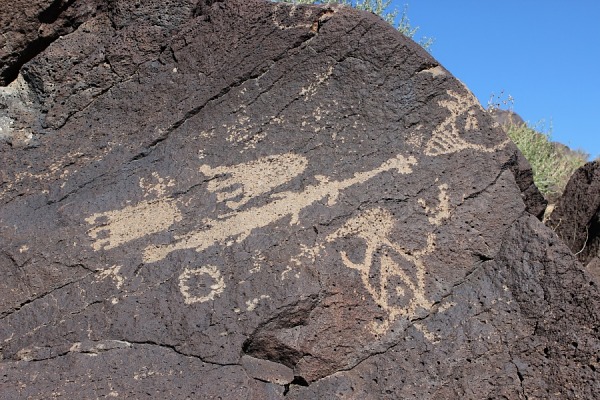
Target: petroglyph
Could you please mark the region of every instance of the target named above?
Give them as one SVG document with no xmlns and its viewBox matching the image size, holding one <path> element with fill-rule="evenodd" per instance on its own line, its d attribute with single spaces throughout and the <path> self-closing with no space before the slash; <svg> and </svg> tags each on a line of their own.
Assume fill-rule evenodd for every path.
<svg viewBox="0 0 600 400">
<path fill-rule="evenodd" d="M 277 193 L 270 196 L 271 201 L 263 206 L 224 215 L 219 219 L 206 219 L 203 223 L 208 229 L 195 231 L 183 236 L 176 237 L 176 242 L 171 244 L 158 246 L 150 246 L 145 249 L 143 257 L 145 262 L 154 262 L 162 260 L 169 254 L 175 251 L 185 249 L 195 249 L 198 253 L 214 245 L 224 245 L 228 246 L 236 242 L 241 242 L 250 235 L 253 230 L 264 227 L 288 217 L 291 225 L 299 222 L 300 212 L 315 203 L 326 199 L 329 205 L 334 205 L 341 191 L 357 184 L 365 182 L 383 172 L 396 170 L 399 174 L 408 174 L 412 172 L 412 168 L 417 162 L 413 156 L 407 157 L 400 155 L 388 160 L 378 167 L 369 171 L 355 173 L 353 177 L 345 180 L 337 181 L 329 181 L 328 177 L 316 176 L 318 184 L 307 186 L 302 192 L 293 192 L 289 191 Z M 204 167 L 204 171 L 213 171 Z M 233 202 L 231 206 L 236 206 L 237 202 Z"/>
<path fill-rule="evenodd" d="M 315 74 L 316 79 L 307 86 L 302 88 L 299 94 L 304 97 L 304 101 L 307 101 L 317 93 L 318 88 L 326 82 L 333 73 L 334 69 L 334 66 L 329 66 L 326 71 L 325 71 L 320 74 Z"/>
<path fill-rule="evenodd" d="M 286 6 L 282 6 L 281 4 L 275 4 L 272 15 L 272 21 L 275 26 L 281 30 L 285 30 L 301 28 L 309 28 L 312 33 L 317 33 L 320 25 L 331 18 L 338 8 L 335 6 L 330 6 L 319 15 L 317 19 L 311 22 L 298 23 L 294 24 L 287 24 L 283 21 L 289 17 L 294 17 L 299 9 L 294 3 L 286 14 L 280 11 L 285 10 Z M 305 8 L 304 20 L 306 20 L 312 16 L 315 9 Z M 281 14 L 284 14 L 283 18 L 277 18 L 282 16 Z"/>
<path fill-rule="evenodd" d="M 101 153 L 99 150 L 99 155 L 94 157 L 88 156 L 80 152 L 70 152 L 56 161 L 52 163 L 45 169 L 41 172 L 34 172 L 26 171 L 18 173 L 8 182 L 6 182 L 5 189 L 0 193 L 0 197 L 15 187 L 28 183 L 38 182 L 39 183 L 48 183 L 54 180 L 63 180 L 61 188 L 65 187 L 67 178 L 80 171 L 74 165 L 102 159 L 109 150 L 104 149 Z M 48 193 L 48 190 L 43 190 L 42 193 Z"/>
<path fill-rule="evenodd" d="M 224 202 L 231 209 L 237 209 L 245 204 L 254 197 L 268 192 L 280 185 L 288 182 L 293 178 L 303 173 L 308 164 L 308 160 L 302 156 L 289 153 L 281 155 L 264 157 L 258 160 L 228 167 L 224 166 L 213 168 L 207 165 L 200 166 L 200 170 L 207 178 L 215 178 L 208 183 L 208 191 L 217 194 L 217 201 Z"/>
<path fill-rule="evenodd" d="M 268 295 L 262 295 L 254 299 L 246 301 L 247 311 L 253 311 L 257 306 L 260 300 L 270 299 L 270 296 Z"/>
<path fill-rule="evenodd" d="M 183 296 L 185 304 L 201 303 L 215 299 L 215 297 L 223 293 L 226 286 L 223 278 L 217 267 L 210 265 L 195 269 L 185 268 L 183 272 L 179 275 L 179 287 L 180 291 Z"/>
<path fill-rule="evenodd" d="M 420 332 L 421 332 L 426 339 L 432 343 L 436 343 L 440 342 L 440 337 L 436 334 L 432 333 L 427 327 L 425 324 L 421 323 L 415 323 L 413 326 Z"/>
<path fill-rule="evenodd" d="M 441 305 L 439 306 L 438 311 L 440 313 L 445 312 L 456 305 L 456 303 L 452 301 L 448 302 L 445 302 Z"/>
<path fill-rule="evenodd" d="M 356 263 L 350 260 L 346 252 L 340 252 L 344 264 L 349 268 L 359 271 L 363 284 L 376 303 L 388 314 L 388 318 L 381 322 L 373 322 L 373 329 L 376 334 L 384 334 L 389 328 L 391 323 L 402 315 L 413 316 L 418 307 L 430 308 L 431 303 L 425 299 L 425 268 L 421 258 L 432 251 L 434 246 L 434 235 L 429 235 L 427 245 L 424 249 L 410 253 L 397 244 L 392 242 L 388 238 L 394 226 L 394 219 L 390 212 L 381 208 L 377 208 L 366 211 L 347 221 L 345 225 L 327 237 L 328 243 L 343 237 L 358 236 L 366 242 L 365 261 Z M 374 255 L 379 251 L 384 251 L 380 257 L 379 280 L 374 285 L 371 280 L 371 271 L 375 264 Z M 414 266 L 414 271 L 406 271 L 391 257 L 390 250 L 395 255 L 403 258 Z M 397 305 L 390 303 L 390 289 L 396 297 L 408 296 L 408 304 Z M 399 277 L 406 288 L 399 285 L 391 290 L 389 280 L 393 277 Z M 407 288 L 412 293 L 406 293 Z"/>
<path fill-rule="evenodd" d="M 181 221 L 181 214 L 176 204 L 172 200 L 164 199 L 147 202 L 145 201 L 133 206 L 127 206 L 122 209 L 93 214 L 84 220 L 91 225 L 100 224 L 87 232 L 90 237 L 94 240 L 92 246 L 95 250 L 106 249 L 111 249 L 147 235 L 163 231 L 167 229 L 176 222 Z"/>
<path fill-rule="evenodd" d="M 439 226 L 443 220 L 450 217 L 450 200 L 447 191 L 448 187 L 446 183 L 439 186 L 439 194 L 438 198 L 439 202 L 437 206 L 433 209 L 427 206 L 425 199 L 419 199 L 418 202 L 425 210 L 426 214 L 428 214 L 428 219 L 431 225 Z"/>
<path fill-rule="evenodd" d="M 282 21 L 278 20 L 278 15 L 282 9 L 286 9 L 280 4 L 275 4 L 272 16 L 272 20 L 274 25 L 281 30 L 286 30 L 300 28 L 311 28 L 313 24 L 311 23 L 304 23 L 292 25 L 287 25 Z M 288 17 L 292 17 L 296 14 L 297 6 L 293 5 L 290 9 L 289 13 L 286 14 L 284 19 Z"/>
<path fill-rule="evenodd" d="M 418 125 L 415 130 L 416 131 L 406 135 L 406 143 L 413 147 L 417 149 L 420 149 L 422 145 L 424 138 L 423 134 L 419 134 L 418 132 L 422 127 L 422 125 Z"/>
<path fill-rule="evenodd" d="M 242 151 L 255 148 L 257 144 L 267 137 L 267 132 L 262 128 L 270 124 L 279 125 L 285 122 L 283 117 L 275 115 L 271 116 L 262 116 L 258 118 L 252 118 L 248 116 L 245 110 L 235 111 L 239 114 L 234 122 L 221 124 L 221 128 L 225 130 L 225 138 L 228 142 L 238 144 L 243 144 L 243 149 Z M 212 127 L 207 131 L 203 131 L 199 137 L 207 137 L 214 136 L 216 129 Z"/>
<path fill-rule="evenodd" d="M 473 95 L 469 92 L 463 96 L 453 91 L 447 92 L 451 99 L 445 100 L 440 100 L 438 104 L 450 111 L 450 115 L 441 123 L 437 126 L 433 132 L 432 137 L 426 145 L 425 150 L 425 154 L 429 156 L 436 156 L 453 153 L 468 149 L 472 149 L 483 152 L 492 153 L 506 146 L 510 142 L 510 138 L 495 146 L 487 147 L 482 145 L 471 143 L 461 137 L 461 130 L 458 125 L 460 120 L 465 120 L 465 131 L 471 131 L 479 129 L 478 123 L 475 110 L 482 110 Z"/>
<path fill-rule="evenodd" d="M 375 208 L 366 211 L 350 219 L 339 229 L 327 236 L 326 241 L 331 243 L 337 239 L 355 236 L 365 241 L 366 248 L 363 262 L 353 262 L 345 251 L 340 253 L 344 265 L 359 272 L 364 286 L 373 299 L 388 315 L 386 320 L 372 323 L 373 332 L 378 335 L 384 334 L 398 317 L 403 316 L 410 318 L 414 317 L 419 308 L 429 309 L 432 304 L 426 297 L 425 290 L 425 282 L 426 268 L 423 260 L 425 256 L 432 253 L 435 248 L 436 235 L 432 233 L 427 234 L 427 244 L 421 249 L 414 251 L 408 251 L 397 243 L 392 242 L 389 238 L 394 226 L 394 217 L 389 211 L 382 208 Z M 448 206 L 447 185 L 440 185 L 440 205 L 435 209 L 429 210 L 429 221 L 434 225 L 439 225 L 442 221 L 450 216 Z M 373 283 L 373 270 L 379 263 L 379 279 Z M 406 262 L 411 266 L 411 271 L 404 267 L 397 261 L 398 257 Z M 398 298 L 404 298 L 401 304 L 397 303 Z M 398 277 L 401 283 L 396 283 Z"/>
<path fill-rule="evenodd" d="M 310 247 L 304 244 L 300 244 L 300 249 L 301 249 L 300 253 L 290 258 L 290 262 L 298 267 L 309 265 L 313 265 L 317 259 L 318 255 L 324 248 L 324 244 L 318 244 L 313 247 Z M 286 279 L 288 274 L 294 270 L 292 265 L 287 265 L 285 270 L 282 271 L 280 279 L 282 280 Z M 300 278 L 299 272 L 297 272 L 293 275 L 296 279 Z"/>
<path fill-rule="evenodd" d="M 144 197 L 149 197 L 147 196 L 153 195 L 156 197 L 165 197 L 167 189 L 175 186 L 175 181 L 171 179 L 167 178 L 163 178 L 156 172 L 152 172 L 152 179 L 148 180 L 144 178 L 140 178 L 139 186 L 143 189 L 145 193 Z"/>
<path fill-rule="evenodd" d="M 99 273 L 98 277 L 102 280 L 109 278 L 113 279 L 115 283 L 117 288 L 119 289 L 123 286 L 124 280 L 123 276 L 119 274 L 121 267 L 122 266 L 118 266 L 114 266 L 106 269 Z"/>
</svg>

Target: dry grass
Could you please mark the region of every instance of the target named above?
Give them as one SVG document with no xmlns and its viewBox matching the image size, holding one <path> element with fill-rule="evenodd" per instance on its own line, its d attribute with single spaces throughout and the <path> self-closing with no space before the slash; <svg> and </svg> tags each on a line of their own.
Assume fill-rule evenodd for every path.
<svg viewBox="0 0 600 400">
<path fill-rule="evenodd" d="M 589 155 L 582 151 L 574 151 L 563 145 L 552 142 L 550 134 L 539 131 L 526 124 L 521 125 L 510 125 L 505 127 L 506 132 L 530 163 L 534 174 L 534 182 L 543 195 L 552 203 L 562 194 L 567 183 L 574 171 L 586 163 Z"/>
</svg>

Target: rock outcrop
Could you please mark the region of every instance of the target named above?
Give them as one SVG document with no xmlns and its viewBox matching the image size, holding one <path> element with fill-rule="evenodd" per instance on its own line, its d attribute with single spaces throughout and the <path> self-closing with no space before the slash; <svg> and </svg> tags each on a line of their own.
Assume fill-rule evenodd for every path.
<svg viewBox="0 0 600 400">
<path fill-rule="evenodd" d="M 493 108 L 491 111 L 492 117 L 493 115 L 494 120 L 504 127 L 513 125 L 520 126 L 526 124 L 526 123 L 520 115 L 510 110 L 506 110 L 498 108 Z"/>
<path fill-rule="evenodd" d="M 6 85 L 16 79 L 20 68 L 27 62 L 42 52 L 54 41 L 61 36 L 71 33 L 86 20 L 95 16 L 97 12 L 102 12 L 102 5 L 107 2 L 88 0 L 14 0 L 0 11 L 0 26 L 2 26 L 2 35 L 0 39 L 0 85 Z"/>
<path fill-rule="evenodd" d="M 20 69 L 21 76 L 3 90 L 0 192 L 0 384 L 5 398 L 120 397 L 274 399 L 287 398 L 599 398 L 599 293 L 568 248 L 532 214 L 512 171 L 518 171 L 518 151 L 469 91 L 425 51 L 374 15 L 339 6 L 293 6 L 255 0 L 136 2 L 116 0 L 96 9 L 71 33 L 55 41 Z"/>
<path fill-rule="evenodd" d="M 546 224 L 556 232 L 576 255 L 582 264 L 587 265 L 595 258 L 600 257 L 600 162 L 595 161 L 588 163 L 576 171 L 570 179 L 563 194 L 547 219 Z"/>
</svg>

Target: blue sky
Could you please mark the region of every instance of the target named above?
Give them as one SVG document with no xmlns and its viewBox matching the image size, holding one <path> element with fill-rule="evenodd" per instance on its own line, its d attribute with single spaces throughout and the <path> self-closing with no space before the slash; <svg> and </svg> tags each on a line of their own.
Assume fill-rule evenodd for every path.
<svg viewBox="0 0 600 400">
<path fill-rule="evenodd" d="M 600 155 L 600 0 L 571 1 L 541 0 L 500 1 L 478 0 L 393 0 L 392 6 L 401 10 L 408 3 L 408 16 L 412 25 L 420 26 L 416 39 L 423 35 L 436 38 L 430 52 L 449 71 L 467 85 L 485 107 L 492 93 L 498 94 L 503 90 L 505 99 L 509 93 L 514 99 L 513 109 L 533 126 L 542 120 L 546 129 L 551 128 L 551 138 L 575 149 L 582 149 L 594 158 Z"/>
</svg>

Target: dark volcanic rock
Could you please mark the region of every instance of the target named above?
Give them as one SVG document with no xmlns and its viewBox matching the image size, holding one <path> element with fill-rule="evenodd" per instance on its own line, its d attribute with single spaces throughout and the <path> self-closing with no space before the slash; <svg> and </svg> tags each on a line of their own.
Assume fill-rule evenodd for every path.
<svg viewBox="0 0 600 400">
<path fill-rule="evenodd" d="M 525 122 L 520 115 L 510 110 L 505 110 L 497 108 L 491 109 L 491 113 L 495 121 L 499 123 L 502 126 L 508 126 L 515 125 L 519 126 L 525 124 Z"/>
<path fill-rule="evenodd" d="M 13 0 L 9 4 L 5 3 L 0 11 L 0 26 L 2 26 L 2 34 L 0 38 L 0 85 L 6 85 L 15 79 L 22 65 L 45 50 L 51 43 L 61 36 L 73 32 L 82 22 L 96 14 L 101 8 L 102 0 Z"/>
<path fill-rule="evenodd" d="M 520 151 L 515 150 L 514 155 L 515 162 L 512 165 L 511 169 L 515 178 L 515 180 L 521 192 L 521 195 L 525 204 L 527 212 L 535 216 L 541 221 L 543 218 L 549 201 L 547 201 L 534 183 L 534 177 L 532 168 L 530 164 Z"/>
<path fill-rule="evenodd" d="M 519 170 L 518 151 L 468 90 L 419 47 L 373 15 L 342 7 L 295 6 L 244 0 L 216 2 L 111 2 L 23 67 L 20 78 L 3 91 L 0 191 L 0 369 L 0 386 L 6 398 L 73 398 L 120 397 L 272 399 L 284 398 L 598 398 L 598 292 L 570 252 L 549 229 L 531 216 L 513 172 Z"/>
<path fill-rule="evenodd" d="M 588 163 L 576 171 L 570 179 L 562 196 L 558 201 L 554 209 L 545 223 L 556 232 L 584 265 L 588 264 L 594 257 L 600 257 L 600 162 L 596 161 Z"/>
</svg>

